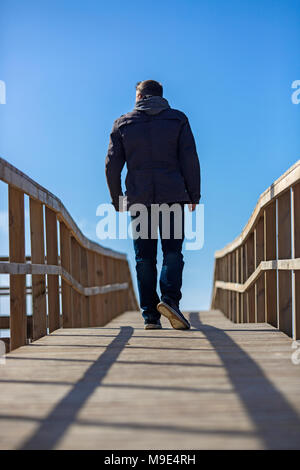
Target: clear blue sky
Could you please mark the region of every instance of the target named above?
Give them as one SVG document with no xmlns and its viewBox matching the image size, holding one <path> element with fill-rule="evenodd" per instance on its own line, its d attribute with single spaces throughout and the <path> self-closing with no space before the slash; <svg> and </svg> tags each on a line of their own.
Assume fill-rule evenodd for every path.
<svg viewBox="0 0 300 470">
<path fill-rule="evenodd" d="M 85 234 L 96 240 L 96 208 L 99 203 L 110 201 L 104 174 L 104 163 L 110 130 L 115 119 L 133 108 L 136 81 L 155 78 L 163 83 L 166 97 L 172 107 L 183 110 L 188 116 L 195 136 L 202 169 L 202 201 L 205 205 L 205 246 L 200 252 L 185 252 L 185 270 L 182 305 L 184 309 L 208 308 L 211 292 L 214 251 L 222 247 L 238 235 L 249 218 L 259 196 L 270 184 L 300 158 L 299 118 L 300 106 L 291 103 L 291 83 L 300 77 L 300 2 L 291 0 L 170 0 L 160 1 L 42 0 L 0 0 L 0 78 L 7 84 L 7 105 L 0 105 L 0 155 L 60 197 Z M 1 252 L 5 251 L 5 208 L 6 194 L 1 183 L 0 230 Z M 115 249 L 128 252 L 133 271 L 134 267 L 132 241 L 116 240 L 103 243 Z"/>
</svg>

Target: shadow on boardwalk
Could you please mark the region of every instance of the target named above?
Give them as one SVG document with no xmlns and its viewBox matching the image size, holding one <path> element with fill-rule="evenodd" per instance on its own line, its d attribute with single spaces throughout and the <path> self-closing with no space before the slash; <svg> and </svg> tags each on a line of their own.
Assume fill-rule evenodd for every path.
<svg viewBox="0 0 300 470">
<path fill-rule="evenodd" d="M 107 374 L 110 368 L 114 363 L 132 335 L 134 330 L 130 327 L 121 327 L 120 332 L 107 347 L 107 348 L 91 366 L 86 372 L 83 378 L 77 382 L 70 392 L 59 402 L 48 416 L 40 425 L 34 435 L 27 440 L 20 448 L 26 450 L 35 449 L 53 449 L 56 444 L 75 420 L 78 413 L 83 406 Z"/>
<path fill-rule="evenodd" d="M 169 448 L 170 442 L 176 442 L 176 449 L 183 443 L 185 448 L 193 442 L 192 448 L 219 448 L 232 448 L 241 447 L 241 441 L 258 448 L 271 449 L 300 449 L 300 416 L 276 385 L 284 381 L 272 381 L 267 364 L 265 374 L 260 358 L 257 363 L 243 348 L 244 341 L 250 341 L 252 350 L 260 334 L 269 341 L 286 346 L 285 337 L 277 341 L 277 331 L 263 328 L 258 330 L 245 326 L 232 325 L 218 313 L 216 326 L 211 325 L 210 313 L 191 312 L 189 316 L 193 328 L 189 331 L 176 331 L 168 329 L 146 333 L 139 327 L 124 326 L 108 328 L 107 335 L 102 335 L 106 329 L 93 330 L 90 342 L 87 330 L 73 330 L 65 334 L 63 330 L 43 340 L 44 350 L 38 343 L 25 347 L 36 351 L 70 347 L 91 350 L 93 344 L 92 354 L 89 359 L 77 357 L 38 357 L 32 354 L 10 355 L 10 360 L 19 363 L 33 361 L 33 367 L 41 361 L 50 361 L 51 366 L 71 361 L 81 364 L 90 363 L 83 375 L 54 407 L 47 416 L 38 415 L 38 405 L 34 402 L 31 409 L 37 410 L 32 416 L 16 416 L 17 412 L 1 414 L 0 419 L 15 422 L 34 423 L 38 426 L 19 442 L 17 447 L 21 449 L 53 449 L 59 446 L 74 425 L 89 429 L 88 444 L 92 448 L 108 448 L 109 436 L 104 443 L 100 440 L 108 433 L 118 442 L 119 436 L 126 435 L 128 449 L 134 448 L 135 442 L 139 442 L 139 449 L 144 442 L 151 442 L 154 448 Z M 96 403 L 98 412 L 85 419 L 78 417 L 98 387 L 104 390 L 110 387 L 112 396 L 102 408 L 102 396 Z M 47 377 L 47 381 L 23 379 L 12 370 L 12 375 L 1 379 L 0 383 L 55 385 L 70 385 L 69 380 L 59 381 L 55 372 Z M 140 325 L 133 312 L 131 316 L 120 317 L 119 324 Z M 103 379 L 112 374 L 111 368 L 116 362 L 122 373 L 104 384 Z M 126 399 L 121 401 L 123 414 L 116 411 L 112 418 L 114 401 L 126 395 Z M 96 341 L 103 336 L 112 338 L 111 343 L 105 347 Z M 290 376 L 294 382 L 291 389 L 293 394 L 299 377 L 292 370 Z M 72 446 L 79 449 L 84 440 L 80 431 L 78 439 Z M 156 416 L 151 407 L 156 402 L 158 410 Z M 244 421 L 241 427 L 236 420 L 240 416 Z M 238 335 L 236 341 L 230 336 L 231 332 Z M 135 415 L 136 399 L 140 404 Z M 278 365 L 275 358 L 271 371 Z M 109 330 L 116 330 L 116 336 L 111 335 Z M 80 343 L 80 337 L 84 338 L 85 344 Z M 118 389 L 122 395 L 112 392 Z M 78 336 L 78 344 L 73 340 Z"/>
<path fill-rule="evenodd" d="M 264 442 L 264 448 L 269 449 L 300 449 L 300 417 L 299 415 L 281 393 L 266 376 L 263 371 L 255 361 L 232 339 L 227 335 L 225 331 L 216 327 L 202 323 L 198 312 L 191 312 L 190 317 L 191 325 L 195 328 L 203 332 L 215 350 L 226 369 L 229 378 L 236 394 L 238 395 L 255 427 L 259 438 Z"/>
</svg>

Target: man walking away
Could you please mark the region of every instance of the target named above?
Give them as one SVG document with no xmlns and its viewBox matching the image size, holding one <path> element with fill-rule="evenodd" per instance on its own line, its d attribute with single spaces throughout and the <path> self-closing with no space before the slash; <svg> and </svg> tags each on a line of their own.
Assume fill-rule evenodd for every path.
<svg viewBox="0 0 300 470">
<path fill-rule="evenodd" d="M 160 318 L 161 314 L 168 318 L 174 329 L 190 329 L 190 324 L 178 308 L 181 297 L 183 263 L 182 246 L 184 238 L 184 205 L 189 203 L 189 209 L 193 211 L 200 200 L 200 167 L 194 139 L 188 119 L 184 113 L 171 108 L 167 100 L 163 97 L 163 86 L 154 80 L 139 81 L 136 88 L 136 101 L 134 110 L 123 115 L 114 122 L 105 163 L 106 177 L 113 205 L 117 211 L 122 210 L 118 203 L 122 201 L 121 173 L 125 163 L 127 164 L 126 187 L 125 196 L 128 211 L 136 202 L 145 206 L 148 225 L 148 237 L 138 237 L 133 240 L 135 252 L 137 280 L 140 303 L 145 324 L 145 329 L 161 329 Z M 157 237 L 150 236 L 156 231 L 150 209 L 167 207 L 171 208 L 175 204 L 181 208 L 180 214 L 176 211 L 170 213 L 170 230 L 167 238 L 163 236 L 164 228 L 164 211 L 160 212 L 157 222 L 163 251 L 163 264 L 160 276 L 161 302 L 157 293 Z M 176 235 L 174 227 L 179 224 L 181 228 L 181 236 Z M 137 213 L 131 216 L 132 225 L 136 221 Z"/>
</svg>

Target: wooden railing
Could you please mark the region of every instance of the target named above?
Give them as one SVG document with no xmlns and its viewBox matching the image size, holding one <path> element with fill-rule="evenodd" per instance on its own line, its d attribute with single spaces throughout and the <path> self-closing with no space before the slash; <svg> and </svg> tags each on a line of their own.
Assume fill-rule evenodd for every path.
<svg viewBox="0 0 300 470">
<path fill-rule="evenodd" d="M 268 322 L 295 339 L 300 339 L 300 164 L 300 160 L 260 196 L 257 205 L 241 235 L 223 249 L 215 253 L 214 285 L 212 300 L 212 308 L 219 309 L 230 319 L 235 322 Z"/>
<path fill-rule="evenodd" d="M 10 294 L 10 316 L 0 317 L 0 328 L 10 328 L 9 348 L 12 350 L 46 335 L 61 327 L 78 327 L 101 326 L 124 311 L 138 309 L 129 266 L 126 255 L 103 247 L 84 236 L 60 200 L 20 171 L 4 160 L 0 158 L 0 180 L 8 184 L 9 236 L 9 258 L 2 257 L 0 263 L 0 274 L 10 274 L 10 286 L 0 290 L 0 294 Z M 31 256 L 25 258 L 25 236 L 24 195 L 29 196 L 29 208 Z M 28 294 L 32 294 L 32 317 L 26 315 L 26 298 Z M 31 287 L 26 286 L 26 275 L 31 275 Z"/>
</svg>

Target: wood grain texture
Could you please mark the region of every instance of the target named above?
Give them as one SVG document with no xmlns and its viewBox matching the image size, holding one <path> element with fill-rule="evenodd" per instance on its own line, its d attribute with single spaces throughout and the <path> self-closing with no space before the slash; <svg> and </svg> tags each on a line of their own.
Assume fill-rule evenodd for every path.
<svg viewBox="0 0 300 470">
<path fill-rule="evenodd" d="M 33 341 L 47 334 L 47 318 L 46 295 L 46 284 L 45 275 L 36 274 L 38 275 L 32 275 L 32 298 L 33 312 L 32 319 L 33 317 L 32 339 Z M 38 201 L 30 198 L 30 224 L 31 246 L 31 263 L 44 264 L 45 262 L 44 231 L 44 224 L 43 205 Z"/>
<path fill-rule="evenodd" d="M 81 255 L 80 246 L 75 238 L 72 235 L 71 240 L 71 272 L 73 277 L 80 283 L 80 275 Z M 73 289 L 72 297 L 73 305 L 73 325 L 76 329 L 76 327 L 81 327 L 82 323 L 81 297 L 79 293 Z"/>
<path fill-rule="evenodd" d="M 8 355 L 5 367 L 1 367 L 0 390 L 0 449 L 101 449 L 110 450 L 151 449 L 212 449 L 300 449 L 300 380 L 299 367 L 291 363 L 291 340 L 281 332 L 265 324 L 233 324 L 218 311 L 186 313 L 193 327 L 189 332 L 173 330 L 166 319 L 162 319 L 164 329 L 157 331 L 144 331 L 140 312 L 128 312 L 112 321 L 104 328 L 62 329 Z"/>
<path fill-rule="evenodd" d="M 11 335 L 10 346 L 10 351 L 26 344 L 27 329 L 26 318 L 26 300 L 25 289 L 26 279 L 25 275 L 10 275 L 10 331 Z M 24 209 L 24 194 L 9 185 L 8 189 L 9 213 L 9 262 L 25 263 L 25 232 Z"/>
<path fill-rule="evenodd" d="M 294 254 L 295 258 L 300 258 L 300 183 L 299 183 L 293 187 L 293 208 L 294 212 L 293 214 L 294 236 Z M 295 271 L 295 329 L 294 333 L 295 335 L 295 339 L 300 339 L 300 273 Z"/>
<path fill-rule="evenodd" d="M 71 272 L 71 242 L 70 233 L 64 222 L 60 221 L 60 246 L 61 262 L 61 266 L 69 272 Z M 72 293 L 72 289 L 70 285 L 62 278 L 62 307 L 63 323 L 63 327 L 69 328 L 73 326 L 73 310 Z"/>
<path fill-rule="evenodd" d="M 59 294 L 59 280 L 57 275 L 47 274 L 48 294 L 48 327 L 50 332 L 54 331 L 60 327 L 60 317 Z M 56 213 L 48 207 L 45 208 L 46 230 L 46 240 L 47 262 L 48 265 L 58 265 L 58 243 L 57 224 Z"/>
<path fill-rule="evenodd" d="M 278 259 L 286 259 L 291 258 L 292 251 L 291 242 L 291 198 L 290 191 L 287 191 L 278 198 Z M 287 334 L 292 335 L 292 277 L 291 272 L 278 271 L 278 295 L 279 299 L 278 304 L 278 308 L 279 328 Z"/>
</svg>

